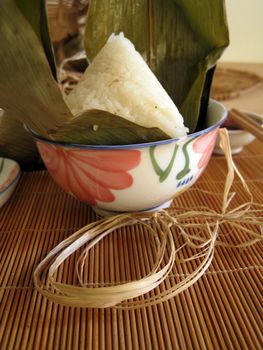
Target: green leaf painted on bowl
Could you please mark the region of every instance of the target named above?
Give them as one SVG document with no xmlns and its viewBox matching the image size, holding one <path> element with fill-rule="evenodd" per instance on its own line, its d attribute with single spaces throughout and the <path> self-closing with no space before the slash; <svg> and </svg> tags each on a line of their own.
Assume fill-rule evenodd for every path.
<svg viewBox="0 0 263 350">
<path fill-rule="evenodd" d="M 149 150 L 150 157 L 153 168 L 156 174 L 159 178 L 159 182 L 164 182 L 168 177 L 170 175 L 171 171 L 173 168 L 179 146 L 175 144 L 172 156 L 166 168 L 164 169 L 161 168 L 155 156 L 154 152 L 156 148 L 156 146 L 150 147 Z M 190 159 L 188 151 L 188 147 L 191 142 L 195 140 L 195 138 L 190 138 L 189 140 L 185 142 L 181 149 L 184 157 L 184 164 L 183 169 L 179 171 L 176 175 L 176 180 L 180 180 L 184 178 L 187 174 L 189 174 L 191 170 L 190 165 Z"/>
<path fill-rule="evenodd" d="M 203 88 L 210 90 L 209 84 L 205 85 L 207 72 L 215 65 L 229 41 L 225 11 L 224 0 L 204 0 L 200 1 L 192 0 L 183 1 L 179 0 L 125 0 L 107 0 L 91 0 L 86 23 L 85 38 L 85 46 L 88 58 L 92 60 L 105 43 L 111 33 L 124 32 L 125 36 L 133 42 L 136 48 L 143 56 L 179 109 L 184 118 L 186 124 L 190 129 L 190 133 L 195 130 L 198 121 L 202 94 L 209 97 L 209 93 Z M 207 98 L 206 96 L 200 116 L 205 118 L 207 106 Z"/>
<path fill-rule="evenodd" d="M 0 53 L 1 57 L 0 72 L 0 106 L 11 115 L 18 120 L 25 123 L 35 131 L 45 136 L 49 136 L 47 130 L 54 129 L 60 124 L 73 117 L 69 109 L 64 101 L 58 85 L 53 77 L 47 60 L 39 39 L 33 30 L 31 25 L 24 16 L 17 5 L 15 0 L 0 1 L 0 42 L 1 48 Z M 28 0 L 32 7 L 36 6 L 34 0 Z"/>
<path fill-rule="evenodd" d="M 155 157 L 154 152 L 156 146 L 150 147 L 149 151 L 150 153 L 150 157 L 155 173 L 159 176 L 159 180 L 161 183 L 165 181 L 168 177 L 173 167 L 175 159 L 177 152 L 179 146 L 177 145 L 174 146 L 173 154 L 169 163 L 165 169 L 163 170 L 159 165 Z"/>
<path fill-rule="evenodd" d="M 190 160 L 189 155 L 187 149 L 188 145 L 195 139 L 193 138 L 191 138 L 183 145 L 182 150 L 184 156 L 185 164 L 183 169 L 176 175 L 176 179 L 179 180 L 180 180 L 184 177 L 191 171 L 190 166 Z"/>
<path fill-rule="evenodd" d="M 142 143 L 163 140 L 171 138 L 158 128 L 147 128 L 129 121 L 121 117 L 102 110 L 89 110 L 84 112 L 59 128 L 59 130 L 50 133 L 50 137 L 58 141 L 73 143 L 95 145 L 120 145 Z"/>
</svg>

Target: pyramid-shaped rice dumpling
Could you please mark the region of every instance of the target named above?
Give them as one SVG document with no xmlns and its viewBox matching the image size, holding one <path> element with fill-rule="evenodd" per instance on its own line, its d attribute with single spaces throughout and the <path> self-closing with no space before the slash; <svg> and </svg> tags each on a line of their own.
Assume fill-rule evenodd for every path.
<svg viewBox="0 0 263 350">
<path fill-rule="evenodd" d="M 94 109 L 103 110 L 122 117 L 136 124 L 149 128 L 158 127 L 172 138 L 177 137 L 184 136 L 188 130 L 184 125 L 183 119 L 174 103 L 163 88 L 140 54 L 136 51 L 133 44 L 122 34 L 116 35 L 112 34 L 105 45 L 97 55 L 87 69 L 80 81 L 66 98 L 66 102 L 75 116 L 87 110 Z"/>
</svg>

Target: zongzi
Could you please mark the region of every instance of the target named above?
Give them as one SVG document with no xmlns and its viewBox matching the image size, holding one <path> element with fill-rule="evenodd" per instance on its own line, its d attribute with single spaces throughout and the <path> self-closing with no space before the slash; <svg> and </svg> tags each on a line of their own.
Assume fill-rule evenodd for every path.
<svg viewBox="0 0 263 350">
<path fill-rule="evenodd" d="M 177 137 L 184 136 L 188 130 L 184 125 L 183 119 L 175 105 L 160 83 L 141 56 L 135 49 L 134 45 L 121 33 L 117 35 L 112 34 L 106 43 L 88 67 L 80 81 L 66 98 L 66 101 L 73 114 L 76 116 L 85 111 L 93 109 L 106 111 L 126 119 L 141 126 L 149 128 L 156 127 L 160 129 L 172 138 Z"/>
</svg>

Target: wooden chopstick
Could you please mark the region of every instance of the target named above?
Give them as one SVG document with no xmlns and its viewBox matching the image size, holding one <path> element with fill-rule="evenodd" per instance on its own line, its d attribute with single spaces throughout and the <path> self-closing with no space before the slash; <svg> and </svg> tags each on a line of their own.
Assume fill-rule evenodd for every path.
<svg viewBox="0 0 263 350">
<path fill-rule="evenodd" d="M 229 112 L 228 116 L 229 120 L 233 122 L 236 126 L 249 132 L 255 136 L 261 141 L 263 141 L 263 129 L 260 124 L 255 121 L 251 118 L 245 114 L 236 109 L 231 109 Z"/>
</svg>

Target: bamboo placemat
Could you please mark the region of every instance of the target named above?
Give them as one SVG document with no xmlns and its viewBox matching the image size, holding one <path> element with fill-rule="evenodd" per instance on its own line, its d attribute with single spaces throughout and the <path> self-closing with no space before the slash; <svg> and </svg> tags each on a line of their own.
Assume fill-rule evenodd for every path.
<svg viewBox="0 0 263 350">
<path fill-rule="evenodd" d="M 98 309 L 83 309 L 66 307 L 54 304 L 43 297 L 34 289 L 32 275 L 36 266 L 53 247 L 80 227 L 98 218 L 91 208 L 62 192 L 45 171 L 31 173 L 24 173 L 12 198 L 0 211 L 0 349 L 175 349 L 262 349 L 263 341 L 262 304 L 262 242 L 242 250 L 217 247 L 212 264 L 204 276 L 190 288 L 169 301 L 155 306 L 134 310 Z M 94 248 L 89 256 L 87 278 L 92 282 L 135 279 L 148 272 L 153 258 L 150 244 L 142 228 L 138 226 L 115 232 Z M 218 204 L 215 194 L 223 191 L 226 168 L 224 157 L 214 156 L 205 172 L 194 186 L 175 200 L 174 206 L 206 205 L 216 208 Z M 236 163 L 244 176 L 254 196 L 256 202 L 263 203 L 263 146 L 256 142 L 235 158 Z M 76 256 L 72 256 L 58 273 L 58 279 L 69 282 L 76 281 L 74 270 Z M 173 271 L 173 278 L 160 285 L 161 290 L 176 282 L 181 276 L 190 273 L 196 262 L 192 261 L 190 266 L 182 264 L 181 268 Z M 224 232 L 226 241 L 238 243 L 240 232 Z M 240 182 L 235 180 L 234 190 L 238 192 L 237 204 L 245 200 Z M 210 200 L 209 192 L 213 192 L 214 196 Z"/>
</svg>

